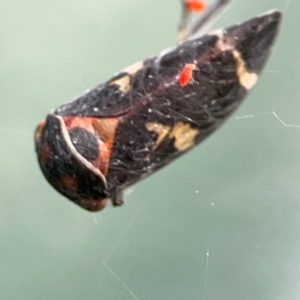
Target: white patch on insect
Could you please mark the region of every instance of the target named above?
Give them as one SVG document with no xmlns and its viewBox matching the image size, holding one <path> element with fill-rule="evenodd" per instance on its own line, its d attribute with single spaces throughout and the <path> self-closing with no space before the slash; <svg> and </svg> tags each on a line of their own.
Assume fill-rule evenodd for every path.
<svg viewBox="0 0 300 300">
<path fill-rule="evenodd" d="M 237 64 L 237 75 L 240 83 L 245 89 L 250 90 L 256 83 L 258 78 L 257 74 L 249 72 L 248 71 L 245 66 L 245 63 L 241 57 L 240 53 L 236 50 L 234 50 L 233 53 L 235 59 Z"/>
<path fill-rule="evenodd" d="M 191 127 L 190 124 L 181 122 L 176 123 L 172 130 L 171 127 L 158 123 L 150 122 L 145 125 L 147 130 L 156 132 L 158 135 L 154 145 L 153 150 L 157 148 L 167 135 L 170 139 L 174 139 L 174 147 L 180 152 L 184 151 L 193 146 L 195 142 L 195 137 L 199 134 L 199 130 Z"/>
<path fill-rule="evenodd" d="M 233 38 L 229 38 L 225 35 L 224 34 L 224 30 L 221 29 L 214 31 L 210 34 L 218 35 L 217 48 L 223 52 L 224 51 L 231 51 L 235 60 L 236 60 L 236 72 L 240 85 L 244 87 L 245 89 L 250 90 L 256 83 L 258 78 L 257 74 L 249 72 L 246 67 L 244 61 L 241 56 L 240 52 L 236 49 L 235 48 L 235 41 Z"/>
<path fill-rule="evenodd" d="M 174 142 L 174 146 L 177 150 L 181 152 L 186 150 L 194 145 L 195 141 L 195 137 L 198 135 L 199 131 L 198 129 L 191 128 L 190 124 L 181 122 L 177 122 L 179 123 L 176 123 L 169 135 L 170 137 L 175 139 Z"/>
<path fill-rule="evenodd" d="M 118 86 L 119 91 L 123 93 L 124 94 L 128 92 L 131 88 L 130 81 L 130 75 L 127 75 L 127 74 L 122 77 L 113 81 L 110 82 L 109 85 L 113 85 L 113 84 Z"/>
<path fill-rule="evenodd" d="M 162 124 L 154 122 L 150 122 L 146 124 L 146 129 L 149 131 L 153 131 L 157 133 L 157 135 L 158 135 L 154 145 L 153 146 L 153 150 L 157 148 L 165 137 L 166 137 L 170 130 L 170 126 L 166 126 Z"/>
</svg>

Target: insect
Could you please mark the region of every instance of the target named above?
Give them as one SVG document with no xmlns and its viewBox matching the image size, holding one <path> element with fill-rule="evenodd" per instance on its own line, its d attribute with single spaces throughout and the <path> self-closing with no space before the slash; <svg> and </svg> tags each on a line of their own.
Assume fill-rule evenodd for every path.
<svg viewBox="0 0 300 300">
<path fill-rule="evenodd" d="M 89 211 L 103 210 L 109 198 L 116 207 L 123 203 L 123 190 L 134 183 L 160 169 L 199 143 L 219 127 L 224 121 L 238 106 L 249 90 L 253 87 L 268 56 L 279 26 L 281 15 L 280 11 L 272 11 L 239 24 L 201 36 L 203 28 L 228 4 L 229 0 L 218 0 L 206 8 L 194 26 L 190 26 L 190 19 L 193 12 L 205 9 L 200 0 L 182 0 L 182 14 L 178 29 L 178 45 L 163 51 L 156 56 L 136 63 L 72 101 L 57 108 L 38 124 L 35 133 L 35 143 L 40 167 L 46 178 L 55 189 L 75 203 Z"/>
<path fill-rule="evenodd" d="M 194 64 L 186 64 L 181 71 L 179 75 L 179 85 L 182 87 L 186 86 L 189 82 L 189 81 L 193 79 L 192 77 L 193 71 L 194 70 L 196 69 L 196 65 Z"/>
</svg>

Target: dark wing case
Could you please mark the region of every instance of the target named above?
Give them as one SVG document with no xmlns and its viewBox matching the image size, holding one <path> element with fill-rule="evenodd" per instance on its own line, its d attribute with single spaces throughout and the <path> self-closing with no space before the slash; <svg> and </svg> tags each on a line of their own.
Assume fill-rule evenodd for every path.
<svg viewBox="0 0 300 300">
<path fill-rule="evenodd" d="M 50 119 L 56 116 L 64 127 L 63 120 L 70 118 L 91 118 L 103 122 L 107 120 L 115 120 L 114 135 L 105 171 L 98 176 L 103 182 L 97 193 L 100 198 L 108 196 L 114 198 L 127 186 L 148 175 L 165 165 L 200 142 L 223 123 L 226 118 L 236 109 L 249 90 L 253 87 L 262 68 L 268 56 L 277 31 L 281 15 L 280 12 L 274 11 L 240 24 L 220 30 L 197 39 L 191 39 L 174 48 L 163 51 L 160 55 L 136 64 L 126 69 L 103 84 L 96 87 L 75 100 L 56 109 L 43 125 L 42 135 L 47 135 L 47 142 L 51 141 Z M 195 68 L 190 81 L 183 88 L 179 83 L 178 79 L 182 70 L 186 64 L 193 64 Z M 42 168 L 44 173 L 49 172 Z M 85 164 L 84 159 L 79 159 Z M 87 192 L 84 196 L 89 197 Z M 40 148 L 42 143 L 38 142 Z"/>
</svg>

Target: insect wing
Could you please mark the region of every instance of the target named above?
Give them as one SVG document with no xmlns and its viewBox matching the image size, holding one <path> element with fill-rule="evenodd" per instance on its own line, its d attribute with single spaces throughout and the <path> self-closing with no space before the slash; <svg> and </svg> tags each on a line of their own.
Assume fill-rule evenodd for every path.
<svg viewBox="0 0 300 300">
<path fill-rule="evenodd" d="M 79 205 L 90 210 L 98 210 L 104 208 L 107 198 L 112 198 L 116 205 L 122 203 L 121 194 L 123 189 L 159 169 L 200 142 L 223 123 L 226 119 L 238 106 L 249 90 L 253 87 L 269 53 L 276 34 L 281 15 L 277 10 L 240 24 L 212 33 L 201 38 L 188 40 L 177 47 L 166 50 L 157 56 L 129 67 L 114 77 L 71 102 L 58 108 L 38 125 L 36 132 L 36 147 L 41 168 L 49 182 L 60 192 Z M 193 66 L 182 84 L 180 79 L 186 66 Z"/>
</svg>

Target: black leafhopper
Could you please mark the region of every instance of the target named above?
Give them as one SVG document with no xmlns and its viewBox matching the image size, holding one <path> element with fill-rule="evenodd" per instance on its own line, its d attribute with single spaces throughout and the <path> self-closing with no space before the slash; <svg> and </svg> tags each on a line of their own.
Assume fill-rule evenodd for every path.
<svg viewBox="0 0 300 300">
<path fill-rule="evenodd" d="M 253 18 L 243 23 L 212 32 L 201 36 L 201 31 L 225 6 L 229 0 L 219 0 L 208 7 L 200 0 L 182 0 L 182 13 L 178 30 L 178 45 L 163 51 L 156 56 L 136 63 L 72 101 L 49 113 L 46 118 L 38 124 L 35 133 L 35 144 L 40 166 L 46 178 L 55 189 L 75 203 L 90 211 L 97 211 L 104 208 L 109 198 L 115 206 L 123 204 L 122 192 L 125 188 L 146 177 L 169 163 L 202 141 L 211 133 L 216 130 L 239 105 L 250 89 L 254 86 L 268 56 L 279 26 L 281 13 L 275 10 Z M 189 27 L 191 15 L 201 10 L 201 15 L 193 26 Z"/>
</svg>

